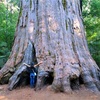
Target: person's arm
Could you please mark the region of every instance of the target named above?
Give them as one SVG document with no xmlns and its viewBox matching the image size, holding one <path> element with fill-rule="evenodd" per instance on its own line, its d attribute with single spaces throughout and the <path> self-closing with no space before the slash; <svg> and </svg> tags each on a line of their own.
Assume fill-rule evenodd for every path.
<svg viewBox="0 0 100 100">
<path fill-rule="evenodd" d="M 22 63 L 28 67 L 32 67 L 31 66 L 25 63 Z"/>
<path fill-rule="evenodd" d="M 33 66 L 36 67 L 44 62 L 41 62 L 43 61 L 40 62 L 37 64 Z"/>
<path fill-rule="evenodd" d="M 37 64 L 33 66 L 36 67 L 41 64 L 42 64 L 42 61 Z M 25 63 L 22 63 L 28 67 L 32 67 L 31 66 Z"/>
</svg>

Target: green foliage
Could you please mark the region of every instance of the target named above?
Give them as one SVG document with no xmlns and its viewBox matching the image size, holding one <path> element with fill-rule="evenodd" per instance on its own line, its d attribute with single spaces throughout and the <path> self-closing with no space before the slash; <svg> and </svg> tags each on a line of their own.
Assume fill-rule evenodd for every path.
<svg viewBox="0 0 100 100">
<path fill-rule="evenodd" d="M 9 56 L 13 42 L 15 29 L 16 28 L 16 24 L 18 17 L 18 6 L 15 6 L 15 8 L 13 2 L 11 3 L 12 2 L 8 3 L 0 2 L 0 69 L 2 67 L 7 60 Z"/>
<path fill-rule="evenodd" d="M 7 59 L 10 53 L 10 51 L 7 46 L 7 43 L 5 42 L 1 42 L 0 45 L 0 68 L 3 66 Z"/>
<path fill-rule="evenodd" d="M 96 15 L 96 17 L 100 17 L 100 0 L 91 0 L 91 1 L 90 5 L 91 4 L 90 8 L 91 10 L 90 11 L 91 15 L 95 17 Z"/>
<path fill-rule="evenodd" d="M 85 27 L 86 27 L 87 37 L 88 44 L 91 54 L 99 66 L 100 66 L 100 0 L 83 0 L 83 15 Z"/>
</svg>

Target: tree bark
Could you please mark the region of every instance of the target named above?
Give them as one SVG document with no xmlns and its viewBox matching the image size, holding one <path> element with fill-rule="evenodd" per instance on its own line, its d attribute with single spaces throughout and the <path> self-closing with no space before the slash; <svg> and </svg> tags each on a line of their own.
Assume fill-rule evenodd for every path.
<svg viewBox="0 0 100 100">
<path fill-rule="evenodd" d="M 46 77 L 46 74 L 43 74 L 42 79 L 40 74 L 42 71 L 47 72 L 53 73 L 53 77 L 52 88 L 56 91 L 62 91 L 67 93 L 71 92 L 74 88 L 79 88 L 80 84 L 80 79 L 81 79 L 86 87 L 96 92 L 99 92 L 100 88 L 100 81 L 99 77 L 100 69 L 90 55 L 85 36 L 85 31 L 82 20 L 82 17 L 80 5 L 80 0 L 21 0 L 21 5 L 17 27 L 15 35 L 15 39 L 11 54 L 7 62 L 4 66 L 0 71 L 0 83 L 4 83 L 8 82 L 9 79 L 10 78 L 10 84 L 9 85 L 12 90 L 13 86 L 11 86 L 12 83 L 13 85 L 13 78 L 11 78 L 9 77 L 13 76 L 12 77 L 16 76 L 16 73 L 20 71 L 20 67 L 23 67 L 23 62 L 29 64 L 34 61 L 36 63 L 42 61 L 44 63 L 40 65 L 38 71 L 37 81 L 36 88 L 40 89 L 43 83 L 43 77 Z M 30 48 L 29 44 L 30 45 L 31 43 L 32 47 Z M 19 74 L 17 74 L 18 77 L 20 73 Z M 29 52 L 32 51 L 31 53 Z"/>
</svg>

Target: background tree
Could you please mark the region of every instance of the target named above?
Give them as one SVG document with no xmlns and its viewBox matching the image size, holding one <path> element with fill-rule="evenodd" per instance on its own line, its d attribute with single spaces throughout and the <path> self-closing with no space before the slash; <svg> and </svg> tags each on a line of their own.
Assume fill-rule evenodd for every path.
<svg viewBox="0 0 100 100">
<path fill-rule="evenodd" d="M 94 58 L 98 65 L 99 67 L 100 65 L 100 44 L 99 46 L 100 42 L 100 30 L 99 32 L 100 28 L 100 12 L 99 14 L 100 10 L 100 1 L 98 0 L 92 0 L 86 1 L 88 0 L 83 0 L 83 13 L 84 23 L 86 28 L 87 34 L 86 33 L 87 37 L 87 38 L 89 49 L 93 58 Z"/>
<path fill-rule="evenodd" d="M 13 42 L 15 29 L 17 21 L 18 11 L 18 6 L 16 4 L 18 3 L 14 3 L 10 1 L 12 0 L 7 0 L 7 3 L 6 0 L 2 0 L 1 2 L 0 0 L 0 24 L 1 22 L 0 27 L 0 70 L 1 68 L 7 60 L 9 56 Z"/>
<path fill-rule="evenodd" d="M 79 88 L 81 82 L 83 82 L 87 88 L 88 88 L 96 92 L 98 92 L 100 88 L 100 83 L 99 76 L 98 74 L 100 70 L 91 56 L 88 49 L 86 40 L 85 35 L 85 31 L 83 26 L 82 17 L 80 6 L 80 0 L 28 0 L 22 0 L 21 3 L 19 18 L 15 35 L 14 45 L 13 45 L 11 54 L 7 62 L 4 66 L 0 71 L 0 76 L 1 82 L 7 82 L 10 76 L 10 84 L 9 82 L 10 87 L 8 88 L 12 89 L 20 79 L 21 77 L 20 78 L 21 73 L 25 72 L 27 66 L 23 65 L 23 62 L 29 64 L 33 61 L 36 63 L 42 60 L 43 64 L 39 66 L 38 72 L 40 76 L 41 71 L 48 72 L 52 72 L 54 78 L 52 84 L 52 88 L 57 91 L 70 92 L 71 92 L 72 89 Z M 38 76 L 37 81 L 36 88 L 40 88 L 43 79 Z"/>
</svg>

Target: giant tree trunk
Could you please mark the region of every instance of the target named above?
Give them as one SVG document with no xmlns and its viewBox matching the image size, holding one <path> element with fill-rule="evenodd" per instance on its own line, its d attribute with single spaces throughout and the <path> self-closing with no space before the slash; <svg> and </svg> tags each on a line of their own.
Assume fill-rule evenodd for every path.
<svg viewBox="0 0 100 100">
<path fill-rule="evenodd" d="M 21 0 L 21 5 L 17 27 L 15 35 L 15 39 L 11 54 L 7 62 L 4 66 L 0 71 L 0 82 L 3 83 L 8 82 L 8 81 L 10 77 L 10 80 L 9 85 L 11 90 L 16 82 L 18 82 L 21 74 L 21 73 L 25 72 L 26 67 L 22 63 L 24 62 L 28 64 L 29 64 L 33 61 L 36 63 L 42 61 L 44 63 L 40 65 L 38 70 L 38 74 L 36 88 L 40 89 L 43 81 L 41 77 L 40 79 L 39 73 L 41 73 L 41 71 L 47 72 L 51 72 L 53 73 L 53 77 L 52 88 L 56 91 L 70 92 L 72 89 L 79 88 L 81 82 L 83 82 L 86 87 L 94 91 L 98 92 L 100 89 L 100 82 L 98 74 L 100 70 L 99 69 L 95 62 L 92 58 L 89 52 L 85 36 L 85 32 L 82 20 L 82 16 L 80 6 L 80 0 Z"/>
</svg>

